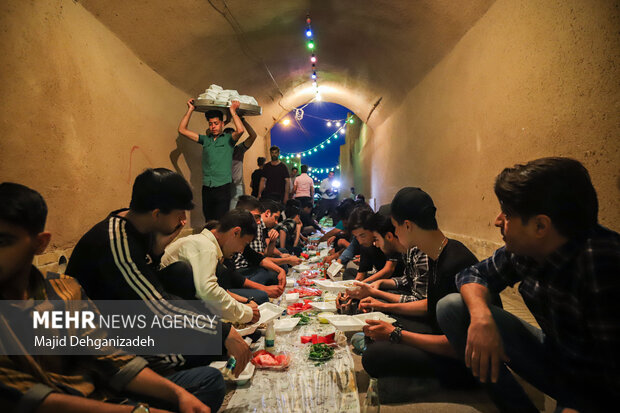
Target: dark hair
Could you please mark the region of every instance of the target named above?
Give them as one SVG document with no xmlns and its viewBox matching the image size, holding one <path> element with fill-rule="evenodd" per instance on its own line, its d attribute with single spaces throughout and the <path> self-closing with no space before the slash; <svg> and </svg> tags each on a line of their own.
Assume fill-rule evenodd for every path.
<svg viewBox="0 0 620 413">
<path fill-rule="evenodd" d="M 272 151 L 276 151 L 276 149 L 279 153 L 280 149 L 278 146 L 271 146 L 270 148 L 270 152 Z"/>
<path fill-rule="evenodd" d="M 252 214 L 245 210 L 236 208 L 229 211 L 219 220 L 218 229 L 219 232 L 226 232 L 236 227 L 241 227 L 241 236 L 248 235 L 256 236 L 257 227 L 256 222 Z"/>
<path fill-rule="evenodd" d="M 205 112 L 205 118 L 208 120 L 213 118 L 217 118 L 221 121 L 223 121 L 224 117 L 223 113 L 221 111 L 217 110 L 210 110 Z"/>
<path fill-rule="evenodd" d="M 20 184 L 8 182 L 4 182 L 0 184 L 0 219 L 9 223 L 20 227 L 28 231 L 30 234 L 35 235 L 44 231 L 47 214 L 47 206 L 43 198 L 38 192 Z"/>
<path fill-rule="evenodd" d="M 266 158 L 264 157 L 258 157 L 257 160 L 257 164 L 259 167 L 264 165 L 266 160 Z"/>
<path fill-rule="evenodd" d="M 260 200 L 260 202 L 262 206 L 262 212 L 269 210 L 272 214 L 280 212 L 284 209 L 283 208 L 282 204 L 276 201 L 271 199 L 264 198 Z"/>
<path fill-rule="evenodd" d="M 341 220 L 343 221 L 348 219 L 351 212 L 357 205 L 355 201 L 349 198 L 344 198 L 346 199 L 342 200 L 334 210 L 336 220 Z"/>
<path fill-rule="evenodd" d="M 193 196 L 190 186 L 183 176 L 170 170 L 163 168 L 157 168 L 155 169 L 147 169 L 136 177 L 133 185 L 132 194 L 130 205 L 131 210 L 139 213 L 143 213 L 158 209 L 167 214 L 176 209 L 181 210 L 191 210 L 195 206 L 192 202 Z"/>
<path fill-rule="evenodd" d="M 387 216 L 378 212 L 374 214 L 363 224 L 363 228 L 367 230 L 374 231 L 378 233 L 383 237 L 385 237 L 387 233 L 395 234 L 395 228 L 391 221 L 391 219 Z"/>
<path fill-rule="evenodd" d="M 371 208 L 367 205 L 359 205 L 351 212 L 347 222 L 347 229 L 350 231 L 361 228 L 365 228 L 367 222 L 374 214 Z"/>
<path fill-rule="evenodd" d="M 212 219 L 214 220 L 210 220 L 205 223 L 204 228 L 205 229 L 209 230 L 209 231 L 214 229 L 218 227 L 220 221 Z"/>
<path fill-rule="evenodd" d="M 301 172 L 303 173 L 307 173 L 308 169 L 308 165 L 304 165 L 306 164 L 302 165 L 301 166 Z"/>
<path fill-rule="evenodd" d="M 519 217 L 526 223 L 529 218 L 539 214 L 547 215 L 560 234 L 569 238 L 581 237 L 598 222 L 598 202 L 596 193 L 587 170 L 579 161 L 573 159 L 560 157 L 549 157 L 534 160 L 524 164 L 518 164 L 511 168 L 506 168 L 497 176 L 494 187 L 495 193 L 501 205 L 502 211 L 508 215 L 515 215 Z"/>
<path fill-rule="evenodd" d="M 293 170 L 297 170 L 299 169 L 295 166 L 294 166 L 290 169 Z"/>
<path fill-rule="evenodd" d="M 237 209 L 242 209 L 247 211 L 258 210 L 262 213 L 264 210 L 262 205 L 257 198 L 251 195 L 241 195 L 238 199 L 236 206 Z"/>
<path fill-rule="evenodd" d="M 365 201 L 365 196 L 362 194 L 357 194 L 356 197 L 356 201 L 366 202 Z"/>
<path fill-rule="evenodd" d="M 295 217 L 296 216 L 300 215 L 301 211 L 299 206 L 294 204 L 295 203 L 287 203 L 287 205 L 284 212 L 286 216 L 286 219 L 291 219 Z"/>
<path fill-rule="evenodd" d="M 406 219 L 412 222 L 422 229 L 427 230 L 437 230 L 438 227 L 435 215 L 436 209 L 431 197 L 425 192 L 419 188 L 411 187 L 405 187 L 398 191 L 391 203 L 391 215 L 397 223 L 402 224 Z"/>
</svg>

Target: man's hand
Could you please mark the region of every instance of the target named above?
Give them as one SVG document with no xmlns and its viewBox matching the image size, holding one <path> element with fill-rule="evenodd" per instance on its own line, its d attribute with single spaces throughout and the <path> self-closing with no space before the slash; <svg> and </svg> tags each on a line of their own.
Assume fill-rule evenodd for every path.
<svg viewBox="0 0 620 413">
<path fill-rule="evenodd" d="M 382 309 L 384 303 L 372 297 L 366 297 L 360 301 L 358 308 L 364 312 L 371 312 L 373 311 Z"/>
<path fill-rule="evenodd" d="M 165 247 L 171 243 L 179 234 L 183 228 L 186 223 L 186 220 L 182 220 L 178 227 L 173 233 L 169 235 L 156 232 L 155 236 L 155 240 L 154 244 L 152 248 L 153 252 L 156 256 L 163 254 Z"/>
<path fill-rule="evenodd" d="M 349 296 L 355 299 L 363 299 L 372 296 L 373 290 L 370 284 L 359 282 L 354 282 L 356 288 L 348 289 L 346 291 Z"/>
<path fill-rule="evenodd" d="M 337 296 L 336 305 L 338 310 L 340 310 L 340 313 L 345 313 L 345 314 L 349 313 L 350 307 L 351 309 L 352 300 L 350 296 L 348 294 L 340 292 Z"/>
<path fill-rule="evenodd" d="M 253 315 L 253 317 L 251 321 L 249 322 L 252 324 L 256 323 L 260 318 L 260 311 L 257 304 L 253 301 L 251 301 L 246 304 L 252 309 Z"/>
<path fill-rule="evenodd" d="M 284 291 L 284 288 L 279 285 L 273 285 L 271 286 L 266 286 L 264 290 L 270 298 L 277 298 L 281 296 Z"/>
<path fill-rule="evenodd" d="M 283 270 L 281 270 L 278 274 L 278 285 L 283 289 L 285 288 L 286 284 L 286 272 Z"/>
<path fill-rule="evenodd" d="M 275 242 L 278 238 L 279 240 L 279 232 L 273 228 L 268 231 L 268 236 L 270 240 Z"/>
<path fill-rule="evenodd" d="M 465 352 L 465 363 L 467 367 L 471 368 L 473 376 L 478 377 L 482 383 L 485 383 L 489 374 L 493 383 L 497 382 L 502 361 L 506 362 L 510 361 L 504 352 L 501 336 L 491 315 L 480 317 L 472 317 L 468 331 L 467 342 Z"/>
<path fill-rule="evenodd" d="M 330 236 L 332 237 L 328 238 L 327 243 L 327 245 L 331 245 L 335 240 L 336 237 L 334 236 Z"/>
<path fill-rule="evenodd" d="M 225 345 L 229 356 L 234 356 L 236 360 L 236 366 L 233 371 L 234 376 L 238 377 L 240 373 L 244 370 L 247 364 L 251 359 L 252 354 L 248 345 L 236 330 L 231 326 L 230 332 L 225 341 Z"/>
<path fill-rule="evenodd" d="M 193 395 L 184 389 L 178 396 L 178 408 L 180 413 L 210 413 L 212 410 Z"/>
<path fill-rule="evenodd" d="M 237 109 L 240 107 L 240 102 L 238 101 L 232 101 L 229 109 L 231 113 L 232 114 L 236 114 Z"/>
<path fill-rule="evenodd" d="M 364 277 L 365 273 L 362 273 L 358 272 L 355 278 L 355 281 L 359 281 L 360 282 L 364 280 L 366 278 Z"/>
<path fill-rule="evenodd" d="M 355 255 L 354 260 L 353 258 L 353 263 L 358 264 L 359 266 L 360 260 L 360 255 Z"/>
<path fill-rule="evenodd" d="M 290 265 L 294 266 L 298 265 L 302 262 L 301 258 L 300 258 L 296 256 L 292 255 L 288 257 L 287 258 L 287 263 Z"/>
<path fill-rule="evenodd" d="M 192 98 L 191 98 L 187 101 L 188 111 L 189 112 L 193 112 L 195 109 L 194 103 L 194 99 Z"/>
<path fill-rule="evenodd" d="M 363 329 L 364 334 L 368 337 L 376 341 L 385 341 L 389 340 L 390 334 L 394 331 L 395 327 L 391 324 L 387 322 L 379 320 L 364 320 L 367 324 Z"/>
</svg>

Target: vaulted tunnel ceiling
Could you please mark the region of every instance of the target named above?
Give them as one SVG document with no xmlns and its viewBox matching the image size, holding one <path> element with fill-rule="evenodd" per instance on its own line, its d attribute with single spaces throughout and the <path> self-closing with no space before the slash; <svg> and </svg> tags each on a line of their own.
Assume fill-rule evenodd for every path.
<svg viewBox="0 0 620 413">
<path fill-rule="evenodd" d="M 382 110 L 393 108 L 458 41 L 492 5 L 495 0 L 474 0 L 466 2 L 455 2 L 451 0 L 318 0 L 311 1 L 225 0 L 136 0 L 132 1 L 116 0 L 80 0 L 81 4 L 110 29 L 147 64 L 168 81 L 191 96 L 196 95 L 213 83 L 255 96 L 264 107 L 272 99 L 278 100 L 300 85 L 309 85 L 310 64 L 304 36 L 305 16 L 310 13 L 317 46 L 319 85 L 333 85 L 348 92 L 337 97 L 325 98 L 347 105 L 347 98 L 356 95 L 367 102 L 366 110 L 382 96 Z"/>
</svg>

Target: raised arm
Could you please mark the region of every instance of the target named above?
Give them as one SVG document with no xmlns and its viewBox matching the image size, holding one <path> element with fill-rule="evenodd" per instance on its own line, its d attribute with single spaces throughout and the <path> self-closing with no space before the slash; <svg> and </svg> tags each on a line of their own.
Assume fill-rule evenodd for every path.
<svg viewBox="0 0 620 413">
<path fill-rule="evenodd" d="M 189 99 L 187 102 L 188 108 L 187 112 L 182 119 L 179 125 L 178 130 L 179 134 L 197 142 L 199 141 L 199 135 L 195 132 L 192 131 L 187 128 L 192 114 L 195 108 L 193 104 L 193 99 Z"/>
<path fill-rule="evenodd" d="M 245 118 L 241 117 L 241 120 L 244 127 L 248 132 L 249 136 L 243 143 L 246 148 L 248 149 L 252 146 L 255 141 L 257 137 L 257 135 L 255 131 L 252 127 L 245 119 Z"/>
<path fill-rule="evenodd" d="M 258 197 L 260 199 L 265 188 L 266 184 L 266 179 L 265 177 L 261 177 L 259 186 Z"/>
<path fill-rule="evenodd" d="M 229 109 L 233 122 L 235 126 L 235 130 L 232 134 L 232 139 L 236 142 L 243 134 L 245 132 L 243 123 L 237 113 L 237 110 L 241 103 L 237 101 L 233 101 Z"/>
</svg>

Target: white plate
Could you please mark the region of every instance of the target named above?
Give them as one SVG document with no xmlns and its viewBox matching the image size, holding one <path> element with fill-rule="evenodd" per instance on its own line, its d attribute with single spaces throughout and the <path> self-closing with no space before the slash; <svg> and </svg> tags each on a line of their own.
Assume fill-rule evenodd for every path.
<svg viewBox="0 0 620 413">
<path fill-rule="evenodd" d="M 320 256 L 313 256 L 314 257 L 310 257 L 308 260 L 309 263 L 314 263 L 318 262 L 322 260 L 322 257 Z"/>
<path fill-rule="evenodd" d="M 225 378 L 226 381 L 230 381 L 235 383 L 238 385 L 243 385 L 247 383 L 253 376 L 255 370 L 255 366 L 251 362 L 246 365 L 246 367 L 243 372 L 237 378 L 233 379 L 226 377 Z M 221 371 L 225 368 L 227 361 L 217 361 L 211 363 L 210 366 L 217 369 Z"/>
<path fill-rule="evenodd" d="M 328 246 L 326 241 L 322 241 L 324 242 L 319 243 L 317 247 L 318 250 L 328 249 Z"/>
<path fill-rule="evenodd" d="M 288 277 L 286 279 L 286 288 L 289 288 L 294 287 L 296 280 L 294 278 Z"/>
<path fill-rule="evenodd" d="M 355 317 L 346 315 L 334 315 L 325 318 L 333 325 L 338 329 L 344 332 L 361 331 L 365 325 L 365 323 L 359 319 Z"/>
<path fill-rule="evenodd" d="M 321 256 L 319 257 L 324 257 L 328 255 L 329 253 L 329 249 L 323 249 L 324 250 L 321 250 L 319 255 Z"/>
<path fill-rule="evenodd" d="M 326 291 L 335 293 L 347 291 L 345 290 L 350 289 L 356 288 L 352 281 L 342 281 L 320 280 L 316 280 L 315 283 L 317 286 Z"/>
<path fill-rule="evenodd" d="M 289 318 L 279 319 L 274 321 L 274 325 L 276 332 L 288 332 L 292 331 L 297 324 L 298 324 L 301 319 L 301 318 L 296 317 L 293 317 Z"/>
<path fill-rule="evenodd" d="M 294 265 L 293 270 L 294 270 L 298 272 L 302 272 L 311 269 L 309 265 L 304 264 L 300 264 L 295 266 Z"/>
<path fill-rule="evenodd" d="M 310 302 L 311 306 L 321 311 L 335 311 L 337 310 L 336 303 L 334 302 Z"/>
<path fill-rule="evenodd" d="M 391 324 L 393 324 L 397 320 L 387 315 L 380 312 L 369 312 L 371 313 L 358 314 L 353 316 L 353 317 L 358 319 L 365 323 L 365 320 L 371 319 L 372 320 L 379 320 L 387 322 Z"/>
<path fill-rule="evenodd" d="M 270 321 L 279 317 L 285 309 L 271 303 L 267 302 L 262 304 L 258 307 L 260 311 L 260 318 L 256 325 L 257 326 L 263 323 Z"/>
<path fill-rule="evenodd" d="M 299 293 L 288 293 L 290 294 L 285 294 L 285 298 L 287 303 L 294 303 L 298 301 L 299 299 Z"/>
<path fill-rule="evenodd" d="M 242 329 L 237 329 L 237 332 L 242 336 L 246 336 L 255 332 L 258 326 L 259 325 L 255 323 L 255 324 L 250 325 Z"/>
<path fill-rule="evenodd" d="M 329 267 L 326 272 L 328 276 L 332 279 L 337 276 L 339 272 L 343 267 L 343 265 L 337 261 L 333 261 Z"/>
</svg>

